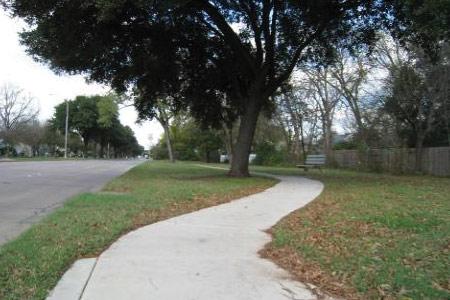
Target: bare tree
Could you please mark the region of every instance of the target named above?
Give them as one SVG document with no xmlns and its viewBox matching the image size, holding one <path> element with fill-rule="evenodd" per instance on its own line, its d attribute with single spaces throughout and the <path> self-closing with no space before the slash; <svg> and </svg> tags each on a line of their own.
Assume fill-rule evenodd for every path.
<svg viewBox="0 0 450 300">
<path fill-rule="evenodd" d="M 400 66 L 401 64 L 411 60 L 410 56 L 404 47 L 401 46 L 398 40 L 396 40 L 390 36 L 383 34 L 379 39 L 376 44 L 373 51 L 372 56 L 373 60 L 375 64 L 374 67 L 379 69 L 383 71 L 392 72 L 396 68 Z"/>
<path fill-rule="evenodd" d="M 314 93 L 309 81 L 294 85 L 281 94 L 276 96 L 275 100 L 277 104 L 276 118 L 284 129 L 284 138 L 285 138 L 288 150 L 296 159 L 301 157 L 306 160 L 306 154 L 312 146 L 312 142 L 316 134 L 317 124 L 317 116 L 318 108 L 315 102 L 311 101 Z"/>
<path fill-rule="evenodd" d="M 369 135 L 369 128 L 371 121 L 370 116 L 372 115 L 365 113 L 370 111 L 367 106 L 366 98 L 364 96 L 364 86 L 367 82 L 371 66 L 366 58 L 358 57 L 354 58 L 342 51 L 338 55 L 335 63 L 330 70 L 331 75 L 334 80 L 330 80 L 327 82 L 338 91 L 342 97 L 344 104 L 349 108 L 352 113 L 357 130 L 357 134 L 359 141 L 367 147 Z"/>
<path fill-rule="evenodd" d="M 317 108 L 322 127 L 323 139 L 323 146 L 325 154 L 331 159 L 332 155 L 332 127 L 336 108 L 341 99 L 341 93 L 335 88 L 338 84 L 333 77 L 329 67 L 320 67 L 316 68 L 303 69 L 305 74 L 306 74 L 309 85 L 312 89 L 311 94 Z"/>
<path fill-rule="evenodd" d="M 25 96 L 22 90 L 12 85 L 6 84 L 0 87 L 0 125 L 3 130 L 8 131 L 13 130 L 22 124 L 27 123 L 37 117 L 39 110 L 35 107 L 34 98 L 27 96 Z"/>
<path fill-rule="evenodd" d="M 31 147 L 32 156 L 36 156 L 40 155 L 41 146 L 44 144 L 44 140 L 46 133 L 46 131 L 50 129 L 42 123 L 38 119 L 34 119 L 29 122 L 21 126 L 16 130 L 18 131 L 17 136 L 18 136 L 17 140 Z"/>
<path fill-rule="evenodd" d="M 0 89 L 0 133 L 8 145 L 14 142 L 15 136 L 19 127 L 35 119 L 38 115 L 39 110 L 35 107 L 35 102 L 33 98 L 24 94 L 23 90 L 9 84 L 4 84 Z"/>
<path fill-rule="evenodd" d="M 275 98 L 277 105 L 274 117 L 283 129 L 283 135 L 286 145 L 286 149 L 289 154 L 294 157 L 298 157 L 298 146 L 300 141 L 298 137 L 297 131 L 292 127 L 296 127 L 296 123 L 292 119 L 292 115 L 290 111 L 291 102 L 291 98 L 286 97 L 286 95 L 280 95 Z"/>
<path fill-rule="evenodd" d="M 277 104 L 277 109 L 275 115 L 276 119 L 283 129 L 284 138 L 286 142 L 287 150 L 296 160 L 302 155 L 304 156 L 305 151 L 303 135 L 304 109 L 306 105 L 304 101 L 302 91 L 297 87 L 292 87 L 291 89 L 275 97 L 275 100 Z"/>
</svg>

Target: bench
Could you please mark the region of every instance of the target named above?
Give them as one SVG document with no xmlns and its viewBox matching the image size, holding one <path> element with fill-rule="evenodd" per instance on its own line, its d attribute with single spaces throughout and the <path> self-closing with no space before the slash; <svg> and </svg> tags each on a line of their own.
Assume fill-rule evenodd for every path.
<svg viewBox="0 0 450 300">
<path fill-rule="evenodd" d="M 321 166 L 325 165 L 326 161 L 326 156 L 322 154 L 318 154 L 320 155 L 307 155 L 306 159 L 304 164 L 300 165 L 297 165 L 298 168 L 302 168 L 306 171 L 308 171 L 309 168 L 319 168 L 321 171 Z"/>
</svg>

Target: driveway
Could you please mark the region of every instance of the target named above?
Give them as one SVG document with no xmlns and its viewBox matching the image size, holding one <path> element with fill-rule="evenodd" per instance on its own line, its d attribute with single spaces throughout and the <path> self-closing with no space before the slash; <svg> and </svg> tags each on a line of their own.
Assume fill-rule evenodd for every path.
<svg viewBox="0 0 450 300">
<path fill-rule="evenodd" d="M 96 191 L 113 178 L 121 174 L 143 161 L 135 160 L 84 160 L 82 161 L 55 161 L 33 162 L 0 162 L 0 245 L 17 236 L 31 225 L 61 205 L 70 197 L 82 192 Z"/>
<path fill-rule="evenodd" d="M 298 177 L 279 177 L 280 183 L 261 193 L 242 198 L 235 201 L 166 220 L 141 228 L 122 237 L 96 259 L 79 260 L 63 277 L 48 299 L 116 300 L 129 299 L 158 299 L 173 300 L 184 299 L 207 300 L 228 300 L 233 299 L 260 300 L 315 299 L 319 298 L 307 285 L 293 280 L 289 274 L 271 262 L 259 257 L 258 252 L 270 240 L 270 236 L 263 231 L 274 225 L 282 217 L 312 201 L 322 191 L 323 186 L 320 182 Z"/>
</svg>

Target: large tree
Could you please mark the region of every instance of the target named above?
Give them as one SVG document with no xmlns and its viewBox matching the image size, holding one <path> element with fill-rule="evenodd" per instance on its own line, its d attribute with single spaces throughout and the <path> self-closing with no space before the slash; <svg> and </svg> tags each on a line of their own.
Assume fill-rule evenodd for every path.
<svg viewBox="0 0 450 300">
<path fill-rule="evenodd" d="M 69 114 L 68 121 L 69 131 L 73 131 L 79 134 L 83 140 L 85 151 L 87 151 L 88 143 L 92 141 L 99 132 L 99 126 L 98 122 L 99 116 L 97 104 L 102 98 L 102 96 L 78 96 L 73 100 L 69 102 Z M 51 121 L 55 128 L 64 132 L 65 128 L 66 112 L 66 103 L 61 103 L 55 107 L 55 112 L 52 121 Z"/>
<path fill-rule="evenodd" d="M 318 109 L 318 114 L 321 120 L 323 139 L 323 148 L 329 163 L 333 160 L 332 156 L 333 156 L 332 148 L 333 142 L 333 124 L 336 108 L 341 99 L 340 93 L 333 87 L 335 84 L 332 77 L 333 69 L 327 66 L 320 68 L 314 68 L 304 69 L 304 71 L 312 88 L 311 95 L 315 102 Z"/>
<path fill-rule="evenodd" d="M 307 145 L 305 140 L 308 139 L 310 143 L 312 140 L 308 134 L 309 129 L 314 129 L 311 127 L 315 127 L 316 119 L 320 112 L 320 108 L 316 106 L 315 100 L 307 101 L 313 98 L 314 88 L 310 82 L 301 81 L 301 83 L 294 85 L 283 90 L 281 94 L 276 96 L 277 106 L 276 116 L 279 122 L 284 129 L 284 136 L 286 140 L 287 150 L 295 161 L 301 160 L 305 160 L 307 155 Z"/>
<path fill-rule="evenodd" d="M 422 171 L 423 148 L 427 141 L 432 145 L 444 145 L 449 142 L 445 137 L 448 132 L 448 112 L 450 84 L 450 67 L 448 53 L 447 51 L 442 51 L 432 61 L 421 49 L 416 49 L 415 53 L 411 53 L 414 57 L 411 62 L 401 62 L 394 67 L 391 67 L 391 73 L 387 80 L 385 101 L 384 106 L 385 111 L 393 117 L 396 121 L 396 125 L 399 135 L 405 139 L 408 145 L 415 148 L 416 154 L 416 171 Z"/>
<path fill-rule="evenodd" d="M 178 0 L 166 1 L 134 0 L 120 1 L 86 0 L 74 1 L 52 0 L 35 1 L 29 0 L 3 0 L 7 7 L 17 16 L 24 18 L 30 26 L 22 35 L 22 41 L 35 58 L 48 63 L 56 70 L 85 74 L 92 80 L 108 83 L 121 92 L 133 86 L 140 95 L 138 108 L 144 108 L 143 113 L 151 117 L 155 111 L 146 108 L 152 107 L 159 97 L 167 95 L 173 97 L 176 106 L 187 107 L 195 117 L 216 126 L 224 107 L 231 107 L 238 113 L 240 126 L 233 150 L 233 158 L 230 174 L 234 176 L 248 176 L 248 159 L 259 112 L 272 106 L 272 95 L 287 80 L 298 65 L 309 60 L 321 62 L 330 57 L 335 44 L 344 44 L 350 48 L 356 48 L 373 43 L 375 30 L 385 21 L 393 28 L 404 28 L 404 20 L 415 6 L 408 6 L 408 11 L 396 14 L 404 8 L 403 2 L 418 2 L 422 1 L 312 0 L 299 1 L 285 0 L 250 0 L 246 1 L 202 0 Z"/>
<path fill-rule="evenodd" d="M 114 133 L 114 125 L 119 122 L 118 102 L 120 101 L 118 96 L 114 94 L 110 94 L 100 98 L 97 103 L 98 119 L 97 118 L 98 132 L 98 136 L 97 138 L 100 144 L 100 157 L 105 157 L 110 158 L 110 147 L 111 137 Z M 107 147 L 107 151 L 105 156 L 105 146 Z"/>
<path fill-rule="evenodd" d="M 368 146 L 368 141 L 370 137 L 371 113 L 371 109 L 368 108 L 372 106 L 365 93 L 364 87 L 368 82 L 370 70 L 370 64 L 366 57 L 353 57 L 347 53 L 340 52 L 337 57 L 333 66 L 330 70 L 331 76 L 335 81 L 328 81 L 329 84 L 335 88 L 337 92 L 341 95 L 343 104 L 350 109 L 356 129 L 356 134 L 358 142 L 365 150 Z"/>
<path fill-rule="evenodd" d="M 124 131 L 124 127 L 120 123 L 119 118 L 118 107 L 119 97 L 114 94 L 108 94 L 104 96 L 99 95 L 89 96 L 78 96 L 73 100 L 68 101 L 69 107 L 69 112 L 68 125 L 69 131 L 77 134 L 82 138 L 84 146 L 84 152 L 87 152 L 89 143 L 95 142 L 95 150 L 97 150 L 97 144 L 101 146 L 98 154 L 101 158 L 105 156 L 105 148 L 107 149 L 106 158 L 110 156 L 110 147 L 116 145 L 116 151 L 119 144 L 122 148 L 122 142 L 129 138 L 129 133 Z M 66 112 L 66 103 L 61 103 L 55 107 L 55 112 L 51 121 L 54 128 L 62 132 L 65 130 Z"/>
</svg>

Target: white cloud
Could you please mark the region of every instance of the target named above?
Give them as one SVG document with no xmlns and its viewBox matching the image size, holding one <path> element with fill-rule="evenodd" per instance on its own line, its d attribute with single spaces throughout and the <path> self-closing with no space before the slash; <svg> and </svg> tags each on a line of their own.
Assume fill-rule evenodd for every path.
<svg viewBox="0 0 450 300">
<path fill-rule="evenodd" d="M 2 42 L 0 48 L 0 84 L 7 83 L 13 84 L 21 88 L 27 93 L 33 96 L 39 104 L 40 110 L 40 118 L 43 120 L 50 118 L 56 105 L 62 102 L 66 99 L 72 99 L 79 95 L 105 94 L 110 88 L 97 84 L 88 84 L 82 76 L 56 75 L 45 65 L 36 62 L 29 56 L 25 53 L 25 49 L 19 42 L 18 32 L 22 31 L 24 24 L 20 19 L 10 19 L 4 11 L 0 11 L 0 34 Z M 154 143 L 161 134 L 163 130 L 157 122 L 146 122 L 141 125 L 135 124 L 137 116 L 134 108 L 131 107 L 120 110 L 120 119 L 123 124 L 129 126 L 133 129 L 140 144 L 148 149 L 150 143 L 149 139 L 149 135 L 153 136 Z"/>
</svg>

